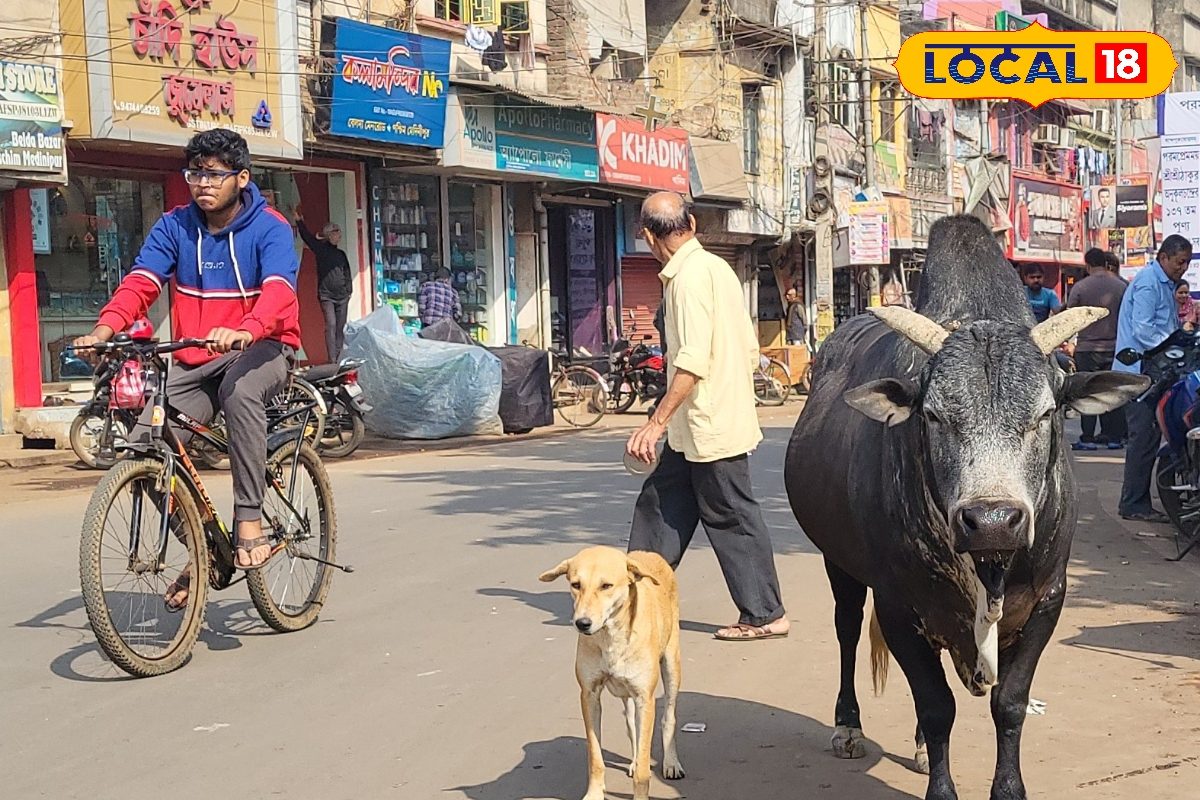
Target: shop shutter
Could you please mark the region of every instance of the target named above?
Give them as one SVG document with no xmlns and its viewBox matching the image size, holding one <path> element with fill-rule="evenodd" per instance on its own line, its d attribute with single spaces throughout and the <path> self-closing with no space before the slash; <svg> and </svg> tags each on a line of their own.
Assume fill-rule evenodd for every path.
<svg viewBox="0 0 1200 800">
<path fill-rule="evenodd" d="M 704 249 L 709 252 L 720 257 L 730 264 L 737 271 L 739 263 L 739 247 L 735 245 L 721 245 L 713 244 L 711 245 L 704 245 Z"/>
<path fill-rule="evenodd" d="M 649 256 L 624 256 L 621 262 L 622 307 L 621 326 L 623 335 L 635 341 L 646 335 L 652 336 L 653 343 L 659 344 L 659 335 L 654 326 L 654 319 L 662 299 L 662 283 L 658 276 L 661 266 L 657 260 Z"/>
</svg>

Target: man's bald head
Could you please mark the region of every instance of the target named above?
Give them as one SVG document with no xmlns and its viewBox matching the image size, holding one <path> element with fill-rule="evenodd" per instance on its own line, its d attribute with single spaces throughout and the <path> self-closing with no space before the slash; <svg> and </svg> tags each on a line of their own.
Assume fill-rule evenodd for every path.
<svg viewBox="0 0 1200 800">
<path fill-rule="evenodd" d="M 658 259 L 664 263 L 687 241 L 695 236 L 695 222 L 692 212 L 692 205 L 679 193 L 663 191 L 650 196 L 642 203 L 641 218 L 641 227 L 648 243 Z"/>
</svg>

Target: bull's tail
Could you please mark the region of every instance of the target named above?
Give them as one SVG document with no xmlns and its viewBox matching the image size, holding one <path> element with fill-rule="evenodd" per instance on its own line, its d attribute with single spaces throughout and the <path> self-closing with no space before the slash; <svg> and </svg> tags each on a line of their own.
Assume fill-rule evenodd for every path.
<svg viewBox="0 0 1200 800">
<path fill-rule="evenodd" d="M 882 632 L 878 619 L 876 611 L 872 609 L 869 631 L 871 667 L 873 685 L 876 696 L 881 695 L 885 691 L 890 661 L 890 653 Z"/>
</svg>

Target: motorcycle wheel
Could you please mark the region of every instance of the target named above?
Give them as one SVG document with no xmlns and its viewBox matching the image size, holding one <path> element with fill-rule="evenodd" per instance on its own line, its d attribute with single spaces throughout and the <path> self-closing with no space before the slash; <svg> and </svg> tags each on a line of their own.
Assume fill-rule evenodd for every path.
<svg viewBox="0 0 1200 800">
<path fill-rule="evenodd" d="M 355 452 L 361 444 L 365 436 L 365 424 L 361 415 L 346 407 L 341 400 L 335 400 L 331 405 L 318 451 L 323 457 L 334 458 L 343 458 Z"/>
<path fill-rule="evenodd" d="M 125 424 L 114 415 L 82 412 L 73 420 L 69 433 L 69 440 L 72 449 L 83 464 L 90 469 L 109 469 L 118 459 L 100 459 L 99 454 L 101 444 L 100 440 L 106 423 L 114 427 L 113 435 L 114 445 L 128 440 L 129 431 Z"/>
<path fill-rule="evenodd" d="M 1159 459 L 1156 470 L 1156 479 L 1160 500 L 1166 513 L 1180 536 L 1186 540 L 1195 536 L 1200 528 L 1200 519 L 1184 519 L 1185 515 L 1191 514 L 1200 502 L 1200 492 L 1185 490 L 1181 491 L 1171 487 L 1190 485 L 1191 477 L 1186 474 L 1186 461 L 1177 457 L 1171 458 Z"/>
<path fill-rule="evenodd" d="M 189 454 L 210 470 L 227 471 L 231 468 L 229 456 L 214 449 L 202 440 L 196 438 L 188 445 Z"/>
<path fill-rule="evenodd" d="M 622 380 L 619 386 L 615 386 L 611 399 L 611 409 L 613 413 L 618 413 L 622 414 L 628 412 L 637 400 L 637 393 L 628 381 Z"/>
</svg>

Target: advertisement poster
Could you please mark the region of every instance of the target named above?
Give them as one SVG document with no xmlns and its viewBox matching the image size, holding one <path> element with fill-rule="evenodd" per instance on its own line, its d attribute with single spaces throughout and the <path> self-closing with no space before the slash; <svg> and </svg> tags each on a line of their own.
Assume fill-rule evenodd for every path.
<svg viewBox="0 0 1200 800">
<path fill-rule="evenodd" d="M 849 234 L 850 263 L 854 265 L 887 264 L 890 260 L 890 240 L 888 218 L 888 205 L 886 201 L 863 201 L 849 203 L 850 228 Z"/>
<path fill-rule="evenodd" d="M 1080 188 L 1013 174 L 1013 191 L 1010 200 L 1010 215 L 1015 226 L 1009 233 L 1011 259 L 1019 261 L 1048 261 L 1082 265 L 1084 248 L 1082 204 L 1082 192 Z"/>
<path fill-rule="evenodd" d="M 33 238 L 33 253 L 38 254 L 48 254 L 52 252 L 51 247 L 49 217 L 49 190 L 44 188 L 29 189 Z"/>
<path fill-rule="evenodd" d="M 330 130 L 332 134 L 390 143 L 441 149 L 444 139 L 451 43 L 444 40 L 339 18 L 337 22 L 335 62 L 331 93 Z"/>
<path fill-rule="evenodd" d="M 0 60 L 0 172 L 17 173 L 34 173 L 48 177 L 56 173 L 63 174 L 65 166 L 65 146 L 61 123 L 59 76 L 55 67 L 38 63 Z"/>
</svg>

